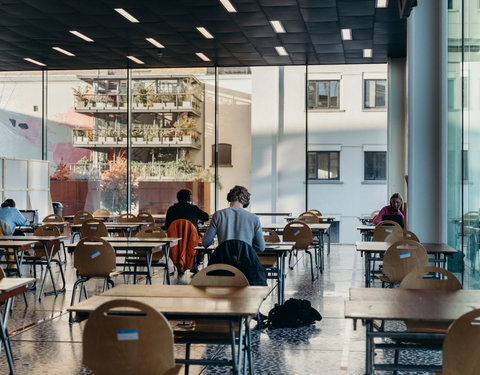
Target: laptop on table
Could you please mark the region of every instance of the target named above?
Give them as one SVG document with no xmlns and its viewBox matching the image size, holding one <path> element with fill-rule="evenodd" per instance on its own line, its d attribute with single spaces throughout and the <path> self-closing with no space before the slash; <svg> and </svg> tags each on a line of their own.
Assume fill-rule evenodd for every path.
<svg viewBox="0 0 480 375">
<path fill-rule="evenodd" d="M 393 221 L 398 223 L 402 228 L 404 228 L 404 224 L 403 217 L 402 215 L 382 215 L 382 221 L 387 220 Z"/>
</svg>

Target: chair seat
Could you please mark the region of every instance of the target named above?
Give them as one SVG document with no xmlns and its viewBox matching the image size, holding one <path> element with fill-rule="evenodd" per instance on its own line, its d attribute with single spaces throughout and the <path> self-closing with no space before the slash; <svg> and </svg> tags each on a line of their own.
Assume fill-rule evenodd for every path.
<svg viewBox="0 0 480 375">
<path fill-rule="evenodd" d="M 386 276 L 384 275 L 379 275 L 376 277 L 382 281 L 387 283 L 391 283 L 390 279 Z"/>
<path fill-rule="evenodd" d="M 270 268 L 274 267 L 277 261 L 277 257 L 274 255 L 259 255 L 258 257 L 262 266 L 266 268 Z"/>
</svg>

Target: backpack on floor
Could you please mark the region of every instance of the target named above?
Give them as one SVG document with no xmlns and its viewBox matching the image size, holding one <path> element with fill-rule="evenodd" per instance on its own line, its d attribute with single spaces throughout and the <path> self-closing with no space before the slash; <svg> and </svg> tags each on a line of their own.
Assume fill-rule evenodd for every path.
<svg viewBox="0 0 480 375">
<path fill-rule="evenodd" d="M 311 307 L 311 301 L 291 298 L 282 305 L 277 305 L 269 311 L 268 315 L 267 328 L 271 329 L 282 328 L 295 328 L 310 325 L 315 323 L 315 321 L 319 321 L 323 318 L 318 311 Z"/>
</svg>

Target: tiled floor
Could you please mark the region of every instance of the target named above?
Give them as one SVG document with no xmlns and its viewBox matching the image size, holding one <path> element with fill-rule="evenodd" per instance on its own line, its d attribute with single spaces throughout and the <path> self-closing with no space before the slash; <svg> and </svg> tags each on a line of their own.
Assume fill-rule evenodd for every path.
<svg viewBox="0 0 480 375">
<path fill-rule="evenodd" d="M 348 297 L 349 287 L 363 286 L 362 259 L 356 253 L 353 245 L 332 245 L 331 254 L 326 257 L 326 266 L 324 272 L 316 282 L 311 282 L 309 265 L 306 258 L 301 258 L 294 270 L 289 271 L 286 281 L 286 299 L 293 297 L 311 300 L 312 305 L 323 315 L 323 320 L 312 326 L 297 329 L 253 330 L 253 352 L 256 374 L 363 374 L 364 369 L 365 331 L 359 323 L 357 331 L 353 330 L 351 321 L 344 319 L 344 302 Z M 67 293 L 57 296 L 46 296 L 39 303 L 35 292 L 26 293 L 29 305 L 27 309 L 22 298 L 16 298 L 13 310 L 8 323 L 17 374 L 72 374 L 89 373 L 81 367 L 82 349 L 82 335 L 84 323 L 69 324 L 66 309 L 69 305 L 73 283 L 75 279 L 75 271 L 72 267 L 73 260 L 69 258 L 65 269 L 67 281 Z M 216 347 L 196 346 L 192 356 L 213 355 L 218 356 L 229 355 L 228 351 L 220 350 Z M 192 366 L 190 374 L 230 374 L 227 368 L 219 368 Z M 260 309 L 266 315 L 276 302 L 276 295 L 274 291 Z M 88 290 L 90 295 L 100 292 L 101 284 L 90 280 Z M 0 374 L 8 373 L 4 350 L 0 355 Z M 181 283 L 189 283 L 190 273 L 186 273 L 182 278 L 173 277 L 172 282 Z M 153 284 L 161 284 L 163 275 L 157 269 Z M 183 353 L 183 346 L 176 346 L 176 353 L 180 357 Z M 116 284 L 130 281 L 118 276 Z"/>
</svg>

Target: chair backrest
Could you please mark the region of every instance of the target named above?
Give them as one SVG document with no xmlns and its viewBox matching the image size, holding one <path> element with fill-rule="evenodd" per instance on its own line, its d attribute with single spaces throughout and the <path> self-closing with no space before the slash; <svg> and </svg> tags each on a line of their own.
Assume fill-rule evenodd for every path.
<svg viewBox="0 0 480 375">
<path fill-rule="evenodd" d="M 392 244 L 385 253 L 383 257 L 383 273 L 389 278 L 391 282 L 401 282 L 405 276 L 416 268 L 428 265 L 428 256 L 424 247 L 418 242 L 410 240 L 401 240 Z"/>
<path fill-rule="evenodd" d="M 164 230 L 159 227 L 149 226 L 151 227 L 145 227 L 140 230 L 136 235 L 136 237 L 141 238 L 163 238 L 167 237 L 167 235 Z"/>
<path fill-rule="evenodd" d="M 392 243 L 403 239 L 415 240 L 414 241 L 420 242 L 417 236 L 412 232 L 408 230 L 404 230 L 400 233 L 396 230 L 391 233 L 387 235 L 387 237 L 383 241 L 388 242 Z"/>
<path fill-rule="evenodd" d="M 463 315 L 454 321 L 450 326 L 447 332 L 443 343 L 442 364 L 442 375 L 476 375 L 480 373 L 480 356 L 477 354 L 480 346 L 480 309 L 476 309 Z"/>
<path fill-rule="evenodd" d="M 297 218 L 296 221 L 303 221 L 307 223 L 314 224 L 319 223 L 320 221 L 319 217 L 314 213 L 310 212 L 305 212 Z"/>
<path fill-rule="evenodd" d="M 91 313 L 84 329 L 83 340 L 83 363 L 97 375 L 126 374 L 148 375 L 146 374 L 163 375 L 170 369 L 175 367 L 173 333 L 169 323 L 163 315 L 150 306 L 140 302 L 132 300 L 119 299 L 104 303 Z M 121 313 L 109 313 L 109 310 L 123 308 Z"/>
<path fill-rule="evenodd" d="M 129 213 L 124 213 L 118 217 L 118 222 L 137 222 L 138 220 L 136 215 Z"/>
<path fill-rule="evenodd" d="M 431 266 L 424 266 L 415 269 L 406 275 L 402 280 L 400 284 L 400 288 L 413 289 L 432 289 L 455 290 L 462 289 L 462 285 L 458 279 L 449 271 L 442 268 Z M 441 279 L 437 277 L 433 278 L 431 277 L 425 278 L 425 276 L 432 273 L 433 273 L 445 276 Z"/>
<path fill-rule="evenodd" d="M 381 210 L 376 210 L 372 212 L 369 216 L 369 218 L 373 220 L 377 216 L 380 211 Z"/>
<path fill-rule="evenodd" d="M 155 225 L 155 220 L 151 214 L 147 212 L 140 212 L 137 216 L 138 221 L 141 222 L 150 223 L 151 225 Z"/>
<path fill-rule="evenodd" d="M 399 224 L 393 221 L 386 220 L 380 222 L 375 228 L 373 232 L 373 241 L 386 241 L 387 236 L 393 234 L 397 237 L 403 238 L 403 233 L 402 235 L 403 230 Z"/>
<path fill-rule="evenodd" d="M 88 219 L 82 224 L 81 231 L 81 238 L 90 237 L 107 237 L 108 235 L 108 231 L 105 225 L 101 220 L 95 219 Z"/>
<path fill-rule="evenodd" d="M 83 224 L 83 222 L 89 219 L 91 219 L 93 218 L 92 214 L 87 211 L 77 211 L 75 214 L 73 221 L 73 224 Z"/>
<path fill-rule="evenodd" d="M 63 217 L 57 214 L 52 214 L 48 215 L 41 221 L 45 223 L 50 222 L 64 222 Z"/>
<path fill-rule="evenodd" d="M 322 214 L 319 210 L 315 209 L 311 209 L 306 212 L 310 212 L 316 214 L 318 216 L 322 216 Z"/>
<path fill-rule="evenodd" d="M 109 218 L 111 214 L 109 210 L 104 208 L 99 208 L 93 212 L 93 217 L 99 219 L 104 219 Z"/>
<path fill-rule="evenodd" d="M 298 249 L 307 249 L 309 245 L 313 242 L 313 235 L 311 230 L 307 224 L 303 222 L 299 221 L 294 221 L 289 223 L 284 227 L 283 232 L 283 240 L 287 242 L 295 242 L 293 248 Z"/>
<path fill-rule="evenodd" d="M 45 224 L 36 228 L 34 234 L 36 236 L 60 236 L 60 231 L 58 227 L 53 224 Z M 53 243 L 52 257 L 55 256 L 60 249 L 61 245 L 59 241 Z M 45 253 L 42 246 L 41 248 L 34 248 L 35 256 L 44 257 Z M 45 246 L 52 246 L 52 244 L 48 244 Z"/>
<path fill-rule="evenodd" d="M 280 238 L 276 232 L 274 230 L 266 228 L 262 228 L 263 235 L 264 237 L 264 241 L 269 243 L 273 243 L 280 242 Z"/>
<path fill-rule="evenodd" d="M 6 277 L 5 273 L 2 267 L 0 267 L 0 280 L 1 280 Z"/>
<path fill-rule="evenodd" d="M 191 280 L 191 285 L 200 286 L 248 286 L 249 283 L 245 275 L 236 267 L 226 264 L 214 264 L 206 267 L 199 271 Z"/>
<path fill-rule="evenodd" d="M 106 241 L 100 238 L 94 237 L 87 237 L 80 240 L 74 250 L 74 266 L 77 270 L 80 276 L 101 277 L 107 277 L 111 272 L 115 270 L 116 264 L 116 259 L 115 252 L 111 245 Z"/>
</svg>

